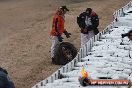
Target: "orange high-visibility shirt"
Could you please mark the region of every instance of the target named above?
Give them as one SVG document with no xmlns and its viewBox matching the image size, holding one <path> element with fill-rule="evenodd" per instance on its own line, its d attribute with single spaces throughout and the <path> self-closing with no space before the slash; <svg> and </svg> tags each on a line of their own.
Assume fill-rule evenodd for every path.
<svg viewBox="0 0 132 88">
<path fill-rule="evenodd" d="M 65 31 L 64 26 L 64 22 L 65 22 L 64 18 L 60 15 L 57 15 L 57 14 L 53 17 L 52 24 L 52 30 L 50 31 L 50 35 L 55 36 L 59 35 L 58 34 L 58 33 L 59 32 L 59 33 L 61 36 L 64 31 Z M 57 29 L 55 30 L 55 24 L 57 18 L 58 20 L 57 25 Z M 56 30 L 58 30 L 58 32 L 57 31 Z"/>
</svg>

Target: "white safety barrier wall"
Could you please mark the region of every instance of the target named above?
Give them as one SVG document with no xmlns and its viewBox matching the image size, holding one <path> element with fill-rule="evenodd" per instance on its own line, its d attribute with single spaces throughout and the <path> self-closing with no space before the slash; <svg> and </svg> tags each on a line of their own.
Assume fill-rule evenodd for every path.
<svg viewBox="0 0 132 88">
<path fill-rule="evenodd" d="M 38 83 L 31 88 L 39 88 L 43 86 L 45 86 L 45 84 L 50 83 L 52 83 L 56 80 L 61 78 L 61 74 L 64 73 L 71 71 L 75 66 L 78 62 L 81 62 L 81 58 L 83 58 L 87 56 L 88 56 L 89 53 L 94 45 L 94 42 L 99 41 L 102 35 L 104 35 L 104 34 L 109 32 L 109 29 L 115 28 L 115 24 L 116 22 L 114 21 L 109 25 L 102 31 L 89 40 L 84 46 L 80 48 L 80 50 L 75 58 L 70 62 L 59 69 L 50 76 L 44 80 Z M 129 2 L 129 3 L 120 9 L 114 12 L 113 15 L 115 19 L 116 16 L 116 18 L 124 16 L 124 11 L 125 11 L 132 7 L 132 1 Z"/>
<path fill-rule="evenodd" d="M 118 10 L 113 13 L 114 18 L 115 17 L 119 17 L 124 16 L 124 11 L 125 11 L 132 7 L 132 1 L 129 2 L 129 3 Z"/>
</svg>

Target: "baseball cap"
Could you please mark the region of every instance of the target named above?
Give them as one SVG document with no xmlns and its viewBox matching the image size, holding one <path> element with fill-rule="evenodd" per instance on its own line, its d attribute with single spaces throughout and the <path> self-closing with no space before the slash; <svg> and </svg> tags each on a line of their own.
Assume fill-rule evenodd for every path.
<svg viewBox="0 0 132 88">
<path fill-rule="evenodd" d="M 65 6 L 61 6 L 60 9 L 62 9 L 64 12 L 64 10 L 69 11 L 69 9 Z"/>
</svg>

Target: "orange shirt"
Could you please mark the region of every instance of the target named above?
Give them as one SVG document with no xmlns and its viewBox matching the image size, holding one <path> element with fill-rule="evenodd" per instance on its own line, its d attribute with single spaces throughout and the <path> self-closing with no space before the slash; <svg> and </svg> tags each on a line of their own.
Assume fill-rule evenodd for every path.
<svg viewBox="0 0 132 88">
<path fill-rule="evenodd" d="M 57 15 L 57 14 L 53 17 L 52 24 L 52 30 L 50 31 L 50 35 L 55 36 L 59 35 L 58 34 L 58 33 L 59 32 L 59 33 L 61 36 L 64 31 L 65 31 L 64 26 L 64 22 L 65 22 L 64 18 L 60 15 Z M 58 19 L 57 25 L 57 29 L 55 30 L 55 23 L 56 19 Z M 58 30 L 58 32 L 57 31 L 56 30 Z"/>
</svg>

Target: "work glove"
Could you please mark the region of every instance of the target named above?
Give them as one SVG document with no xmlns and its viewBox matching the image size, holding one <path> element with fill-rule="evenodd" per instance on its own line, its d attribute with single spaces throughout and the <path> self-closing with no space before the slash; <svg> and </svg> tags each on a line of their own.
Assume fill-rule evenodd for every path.
<svg viewBox="0 0 132 88">
<path fill-rule="evenodd" d="M 67 38 L 70 38 L 71 33 L 69 33 L 66 31 L 64 31 L 64 35 L 65 34 Z"/>
<path fill-rule="evenodd" d="M 56 36 L 58 37 L 58 41 L 61 42 L 63 41 L 63 37 L 62 37 L 59 35 L 60 36 Z"/>
</svg>

